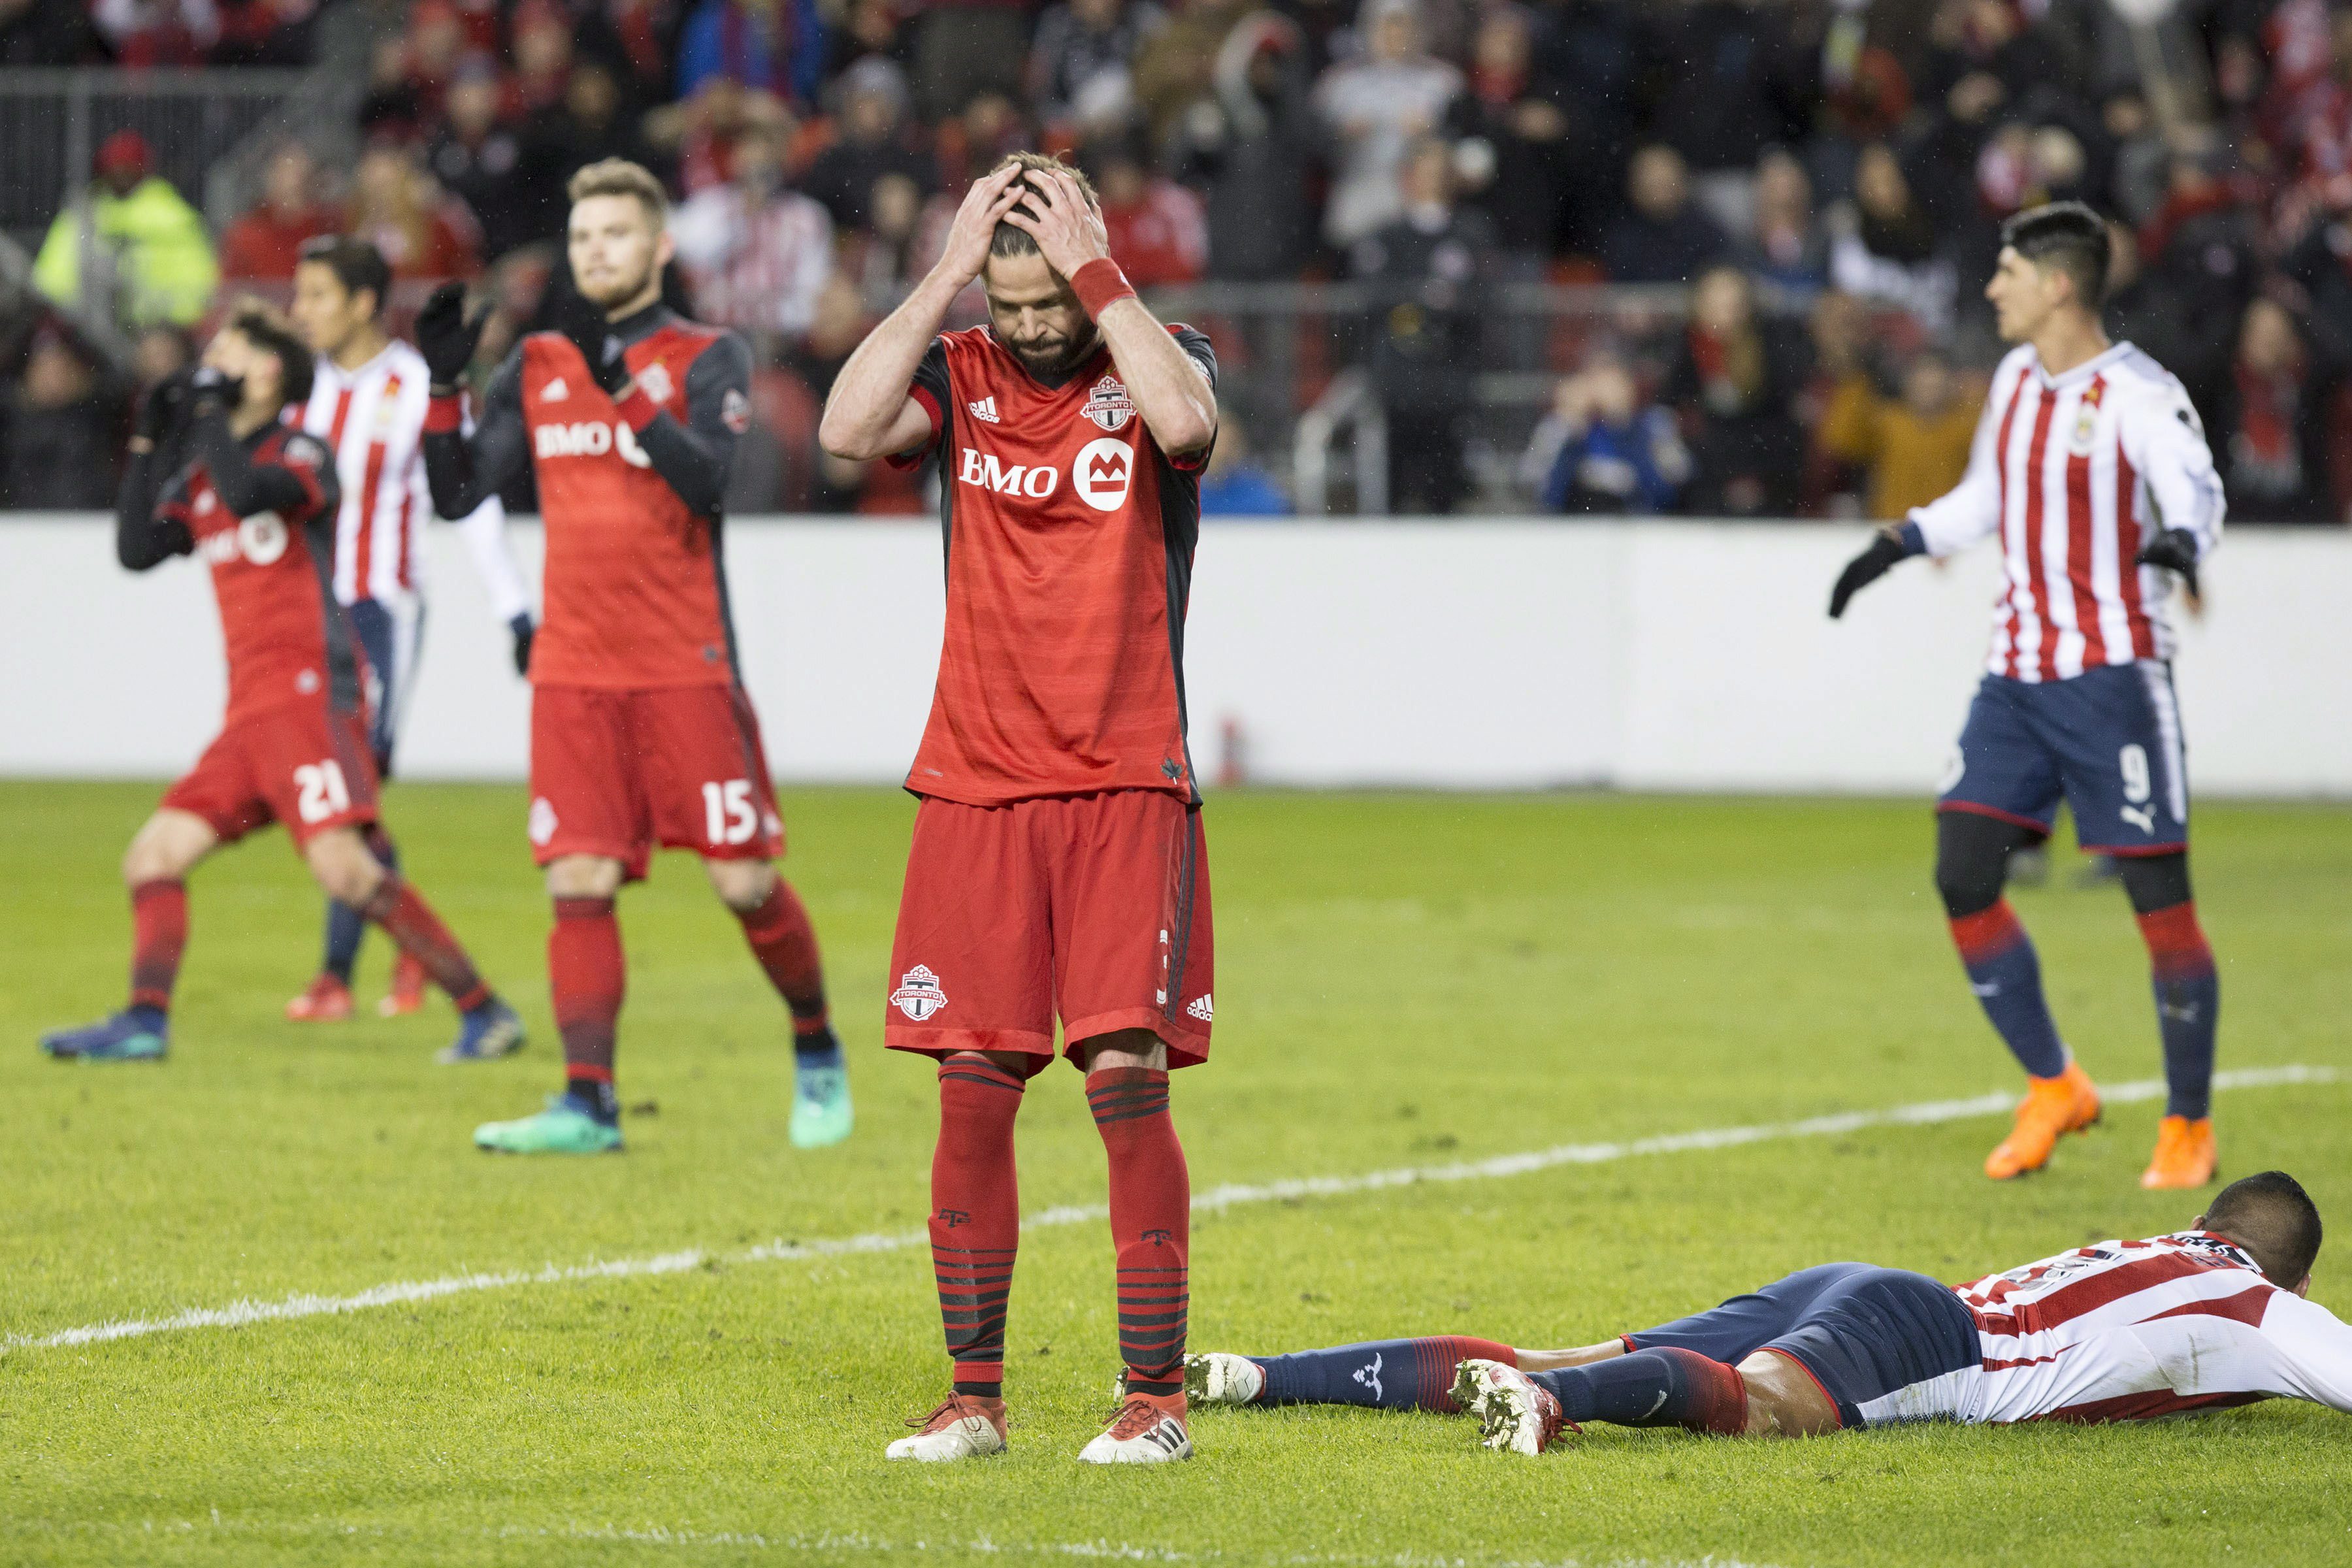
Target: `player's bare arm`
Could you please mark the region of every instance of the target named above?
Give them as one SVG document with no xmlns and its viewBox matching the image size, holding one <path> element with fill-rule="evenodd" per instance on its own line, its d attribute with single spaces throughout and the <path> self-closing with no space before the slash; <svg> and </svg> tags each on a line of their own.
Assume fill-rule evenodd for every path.
<svg viewBox="0 0 2352 1568">
<path fill-rule="evenodd" d="M 837 376 L 820 423 L 819 442 L 834 457 L 860 461 L 897 455 L 920 446 L 931 434 L 929 417 L 909 393 L 916 372 L 955 298 L 982 273 L 997 224 L 1005 220 L 1024 194 L 1019 167 L 1007 165 L 973 183 L 957 214 L 940 260 L 912 293 L 856 349 Z"/>
<path fill-rule="evenodd" d="M 1003 220 L 1031 235 L 1057 281 L 1076 294 L 1103 334 L 1129 395 L 1160 449 L 1174 458 L 1203 451 L 1215 437 L 1217 414 L 1213 390 L 1199 366 L 1138 298 L 1111 263 L 1107 229 L 1099 211 L 1069 175 L 1055 171 L 1028 170 L 1025 191 Z M 1097 263 L 1103 264 L 1095 274 L 1085 270 Z"/>
</svg>

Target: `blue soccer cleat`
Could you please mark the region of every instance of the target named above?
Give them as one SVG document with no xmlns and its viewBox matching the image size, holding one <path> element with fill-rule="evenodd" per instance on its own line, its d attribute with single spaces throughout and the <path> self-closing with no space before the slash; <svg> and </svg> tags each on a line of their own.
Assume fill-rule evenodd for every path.
<svg viewBox="0 0 2352 1568">
<path fill-rule="evenodd" d="M 592 1154 L 622 1150 L 624 1145 L 619 1127 L 593 1115 L 567 1094 L 549 1096 L 544 1110 L 515 1121 L 485 1123 L 477 1128 L 473 1140 L 483 1150 L 496 1152 Z"/>
<path fill-rule="evenodd" d="M 99 1023 L 76 1029 L 54 1031 L 41 1037 L 41 1048 L 54 1058 L 91 1061 L 160 1060 L 167 1055 L 169 1045 L 168 1019 L 159 1009 L 132 1006 Z"/>
<path fill-rule="evenodd" d="M 445 1065 L 495 1058 L 513 1054 L 522 1048 L 527 1040 L 522 1022 L 510 1006 L 495 997 L 461 1016 L 461 1030 L 456 1041 L 436 1054 L 436 1060 Z"/>
<path fill-rule="evenodd" d="M 789 1140 L 793 1147 L 806 1149 L 827 1147 L 845 1142 L 854 1128 L 854 1111 L 845 1067 L 805 1065 L 797 1067 L 795 1096 L 789 1124 Z"/>
</svg>

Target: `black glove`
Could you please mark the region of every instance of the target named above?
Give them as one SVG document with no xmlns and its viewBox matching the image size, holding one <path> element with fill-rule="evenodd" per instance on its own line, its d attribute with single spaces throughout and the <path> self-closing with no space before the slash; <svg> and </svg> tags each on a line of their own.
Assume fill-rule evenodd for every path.
<svg viewBox="0 0 2352 1568">
<path fill-rule="evenodd" d="M 1910 553 L 1902 540 L 1891 531 L 1880 531 L 1868 548 L 1852 560 L 1843 571 L 1833 588 L 1828 613 L 1832 619 L 1841 618 L 1853 596 L 1864 587 L 1876 580 Z"/>
<path fill-rule="evenodd" d="M 241 404 L 243 392 L 241 381 L 228 376 L 222 372 L 210 366 L 202 366 L 194 371 L 189 380 L 188 405 L 193 415 L 199 416 L 216 412 L 225 412 Z"/>
<path fill-rule="evenodd" d="M 185 413 L 191 390 L 191 374 L 183 370 L 163 379 L 146 392 L 140 405 L 134 433 L 153 445 L 161 445 Z"/>
<path fill-rule="evenodd" d="M 517 614 L 509 623 L 513 641 L 513 658 L 516 674 L 528 677 L 531 649 L 535 635 L 535 626 L 528 611 Z"/>
<path fill-rule="evenodd" d="M 474 357 L 488 310 L 478 313 L 468 321 L 465 310 L 466 286 L 454 280 L 438 286 L 415 318 L 415 329 L 419 351 L 427 364 L 431 384 L 435 389 L 453 389 L 461 382 Z"/>
<path fill-rule="evenodd" d="M 2159 532 L 2144 545 L 2136 557 L 2137 564 L 2174 572 L 2181 577 L 2187 592 L 2192 598 L 2200 596 L 2198 568 L 2199 548 L 2195 535 L 2186 529 L 2168 529 Z"/>
<path fill-rule="evenodd" d="M 608 396 L 616 396 L 631 378 L 622 342 L 611 331 L 604 310 L 575 291 L 566 290 L 560 296 L 553 312 L 553 326 L 576 346 L 597 384 Z"/>
</svg>

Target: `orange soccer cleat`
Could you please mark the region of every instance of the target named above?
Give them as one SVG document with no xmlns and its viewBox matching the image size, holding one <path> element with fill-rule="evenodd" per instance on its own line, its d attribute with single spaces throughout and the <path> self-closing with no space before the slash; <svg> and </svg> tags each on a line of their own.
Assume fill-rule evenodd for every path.
<svg viewBox="0 0 2352 1568">
<path fill-rule="evenodd" d="M 2150 1163 L 2139 1180 L 2143 1188 L 2152 1190 L 2198 1188 L 2215 1181 L 2219 1162 L 2210 1117 L 2193 1120 L 2168 1114 L 2160 1121 L 2157 1143 Z"/>
<path fill-rule="evenodd" d="M 321 972 L 303 992 L 289 1001 L 284 1008 L 286 1018 L 294 1021 L 338 1021 L 349 1018 L 353 1011 L 352 995 L 347 984 L 332 973 Z"/>
<path fill-rule="evenodd" d="M 426 973 L 420 962 L 404 950 L 395 958 L 388 994 L 377 1005 L 378 1016 L 389 1018 L 414 1014 L 423 1006 L 427 982 Z"/>
<path fill-rule="evenodd" d="M 2078 1063 L 2070 1062 L 2062 1076 L 2050 1079 L 2032 1079 L 2009 1136 L 1985 1159 L 1986 1175 L 2001 1181 L 2041 1169 L 2048 1162 L 2059 1137 L 2095 1124 L 2102 1113 L 2101 1100 L 2095 1086 Z"/>
</svg>

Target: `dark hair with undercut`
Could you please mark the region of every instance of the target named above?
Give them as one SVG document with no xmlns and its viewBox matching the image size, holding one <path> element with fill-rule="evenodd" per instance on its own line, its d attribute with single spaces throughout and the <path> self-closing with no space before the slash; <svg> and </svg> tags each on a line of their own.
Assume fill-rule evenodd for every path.
<svg viewBox="0 0 2352 1568">
<path fill-rule="evenodd" d="M 1090 205 L 1099 208 L 1099 199 L 1091 181 L 1083 170 L 1055 156 L 1029 151 L 1017 151 L 1007 154 L 991 170 L 992 174 L 1014 165 L 1024 171 L 1024 179 L 1030 171 L 1060 173 L 1074 180 Z M 992 233 L 989 254 L 992 257 L 1009 257 L 1041 253 L 1034 235 L 1008 222 L 1000 221 Z"/>
<path fill-rule="evenodd" d="M 2040 267 L 2059 268 L 2074 280 L 2078 305 L 2095 313 L 2104 302 L 2114 245 L 2106 223 L 2091 206 L 2077 201 L 2062 201 L 2026 210 L 2012 216 L 2001 226 L 2000 244 Z"/>
<path fill-rule="evenodd" d="M 242 334 L 250 343 L 279 360 L 281 368 L 280 402 L 287 405 L 306 403 L 311 395 L 314 377 L 314 360 L 310 349 L 289 324 L 270 307 L 256 299 L 239 302 L 233 310 L 226 326 Z"/>
<path fill-rule="evenodd" d="M 2228 1237 L 2246 1248 L 2271 1283 L 2291 1290 L 2308 1276 L 2323 1242 L 2323 1226 L 2315 1205 L 2295 1178 L 2273 1169 L 2241 1179 L 2221 1189 L 2206 1210 L 2201 1228 Z"/>
<path fill-rule="evenodd" d="M 391 269 L 381 250 L 370 241 L 349 236 L 320 236 L 305 242 L 299 252 L 299 264 L 320 264 L 332 271 L 349 296 L 365 289 L 373 292 L 375 304 L 371 315 L 380 315 L 390 291 Z"/>
</svg>

